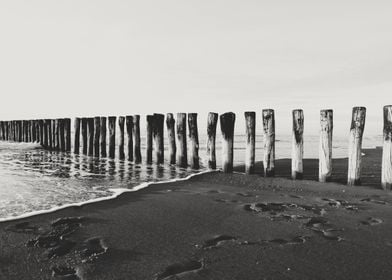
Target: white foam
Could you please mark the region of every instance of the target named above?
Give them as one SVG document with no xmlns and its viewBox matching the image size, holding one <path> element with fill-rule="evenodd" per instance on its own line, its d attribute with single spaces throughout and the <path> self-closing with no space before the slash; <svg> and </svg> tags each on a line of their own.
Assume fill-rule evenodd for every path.
<svg viewBox="0 0 392 280">
<path fill-rule="evenodd" d="M 98 198 L 76 203 L 67 204 L 59 206 L 49 209 L 35 211 L 27 213 L 14 217 L 0 218 L 0 222 L 12 221 L 34 216 L 42 214 L 52 213 L 53 212 L 70 207 L 86 205 L 87 204 L 114 199 L 123 193 L 128 192 L 134 192 L 145 188 L 151 185 L 163 184 L 181 181 L 185 181 L 197 175 L 205 174 L 206 173 L 216 172 L 219 170 L 207 170 L 188 175 L 187 177 L 167 180 L 163 181 L 155 182 L 145 182 L 136 186 L 131 189 L 121 188 L 116 188 L 108 189 L 114 193 L 110 196 Z"/>
</svg>

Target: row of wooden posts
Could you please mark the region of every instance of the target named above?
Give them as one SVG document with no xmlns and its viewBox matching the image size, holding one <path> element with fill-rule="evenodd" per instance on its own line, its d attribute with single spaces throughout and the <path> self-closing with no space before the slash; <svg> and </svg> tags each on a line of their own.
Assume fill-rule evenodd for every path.
<svg viewBox="0 0 392 280">
<path fill-rule="evenodd" d="M 0 121 L 0 139 L 4 140 L 22 142 L 38 142 L 45 148 L 60 151 L 71 152 L 71 118 L 60 119 Z M 115 158 L 116 125 L 117 117 L 74 118 L 74 154 L 80 154 L 80 138 L 82 138 L 82 153 L 90 156 Z M 176 122 L 172 113 L 167 113 L 166 118 L 166 125 L 168 137 L 170 164 L 176 164 L 181 167 L 188 167 L 187 146 L 187 123 L 189 128 L 190 158 L 190 168 L 199 169 L 199 147 L 197 117 L 197 113 L 178 113 Z M 361 152 L 366 113 L 366 107 L 354 107 L 352 113 L 352 120 L 350 130 L 348 164 L 348 185 L 360 185 L 360 178 L 362 156 Z M 320 110 L 319 182 L 325 182 L 331 180 L 332 170 L 333 110 Z M 120 133 L 118 149 L 118 155 L 120 159 L 125 159 L 124 146 L 124 130 L 127 134 L 128 160 L 140 164 L 142 160 L 140 138 L 140 115 L 118 117 L 118 126 Z M 152 163 L 154 150 L 156 163 L 160 164 L 164 162 L 164 124 L 165 116 L 161 114 L 147 115 L 146 162 Z M 304 126 L 304 114 L 302 109 L 292 110 L 293 121 L 292 146 L 292 179 L 302 179 L 303 173 L 303 162 L 304 144 L 303 140 Z M 275 122 L 274 109 L 263 109 L 262 115 L 264 138 L 264 155 L 263 160 L 264 176 L 269 177 L 274 176 L 275 150 Z M 392 183 L 392 106 L 384 106 L 384 135 L 381 184 L 384 189 L 391 189 Z M 233 154 L 235 113 L 230 112 L 220 115 L 220 124 L 222 136 L 222 171 L 229 173 L 233 171 Z M 255 154 L 256 112 L 245 112 L 246 132 L 246 144 L 245 173 L 250 174 L 255 173 Z M 208 167 L 216 170 L 216 155 L 215 148 L 218 113 L 209 113 L 207 124 L 207 145 Z M 107 127 L 109 136 L 107 156 Z"/>
</svg>

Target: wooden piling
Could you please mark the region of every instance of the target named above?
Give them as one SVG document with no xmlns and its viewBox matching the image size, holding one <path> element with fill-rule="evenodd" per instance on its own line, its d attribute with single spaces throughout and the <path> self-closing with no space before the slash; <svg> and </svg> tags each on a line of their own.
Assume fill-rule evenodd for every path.
<svg viewBox="0 0 392 280">
<path fill-rule="evenodd" d="M 94 154 L 94 118 L 87 118 L 87 122 L 88 138 L 88 156 L 93 156 Z"/>
<path fill-rule="evenodd" d="M 159 164 L 163 164 L 164 162 L 164 115 L 162 114 L 154 114 L 153 136 L 154 149 L 155 153 L 156 163 Z"/>
<path fill-rule="evenodd" d="M 45 148 L 49 147 L 48 146 L 48 125 L 47 127 L 45 120 L 43 123 L 43 142 L 42 146 Z"/>
<path fill-rule="evenodd" d="M 66 146 L 65 143 L 65 119 L 59 119 L 59 129 L 60 145 L 60 151 L 65 151 Z"/>
<path fill-rule="evenodd" d="M 245 162 L 245 172 L 246 174 L 250 174 L 254 173 L 255 169 L 255 142 L 256 132 L 255 134 L 256 126 L 256 113 L 254 112 L 245 112 L 244 115 L 245 115 L 246 133 L 246 141 Z"/>
<path fill-rule="evenodd" d="M 65 118 L 64 121 L 65 139 L 65 150 L 66 152 L 70 152 L 71 150 L 71 119 L 69 118 Z"/>
<path fill-rule="evenodd" d="M 85 155 L 87 155 L 88 151 L 88 137 L 87 122 L 87 118 L 82 118 L 82 144 L 83 142 L 82 153 Z"/>
<path fill-rule="evenodd" d="M 169 152 L 169 160 L 170 164 L 175 164 L 176 162 L 176 147 L 175 128 L 175 122 L 174 115 L 171 113 L 167 113 L 166 118 L 166 124 L 168 136 Z"/>
<path fill-rule="evenodd" d="M 186 168 L 188 164 L 187 161 L 187 149 L 186 120 L 186 113 L 177 113 L 177 127 L 176 125 L 177 131 L 177 141 L 178 145 L 177 158 L 177 162 L 178 166 L 185 168 Z"/>
<path fill-rule="evenodd" d="M 119 130 L 120 134 L 119 149 L 119 159 L 123 160 L 124 158 L 125 160 L 124 145 L 124 131 L 125 117 L 121 116 L 118 119 Z"/>
<path fill-rule="evenodd" d="M 30 121 L 31 123 L 31 131 L 32 133 L 31 132 L 32 138 L 31 140 L 34 144 L 36 141 L 36 120 L 32 120 Z"/>
<path fill-rule="evenodd" d="M 320 127 L 321 125 L 320 133 L 319 156 L 319 182 L 327 182 L 331 180 L 332 172 L 332 149 L 333 127 L 333 110 L 329 109 L 330 110 L 320 110 Z"/>
<path fill-rule="evenodd" d="M 140 115 L 134 115 L 133 118 L 133 129 L 134 155 L 134 163 L 139 164 L 137 163 L 141 163 L 142 159 L 141 153 L 140 138 Z"/>
<path fill-rule="evenodd" d="M 383 107 L 383 145 L 382 162 L 382 166 L 381 185 L 384 190 L 391 190 L 392 184 L 392 105 L 388 105 Z"/>
<path fill-rule="evenodd" d="M 197 117 L 197 113 L 188 113 L 188 119 L 189 137 L 191 148 L 190 146 L 191 168 L 196 169 L 200 168 L 199 167 L 199 143 L 198 134 Z"/>
<path fill-rule="evenodd" d="M 273 177 L 275 174 L 275 118 L 273 109 L 262 109 L 263 120 L 264 152 L 263 162 L 264 168 L 264 177 Z"/>
<path fill-rule="evenodd" d="M 361 152 L 362 144 L 362 139 L 365 125 L 366 111 L 366 107 L 354 107 L 352 113 L 352 119 L 350 131 L 349 142 L 349 146 L 348 151 L 349 149 L 348 166 L 348 176 L 347 185 L 361 185 L 360 175 L 361 171 L 362 151 Z"/>
<path fill-rule="evenodd" d="M 115 143 L 116 125 L 116 118 L 115 116 L 112 116 L 108 117 L 109 138 L 109 158 L 114 159 L 115 157 Z"/>
<path fill-rule="evenodd" d="M 216 129 L 217 125 L 218 115 L 217 113 L 209 112 L 208 116 L 207 125 L 207 138 L 208 136 L 207 143 L 207 148 L 208 168 L 211 169 L 216 169 Z"/>
<path fill-rule="evenodd" d="M 153 115 L 147 115 L 146 118 L 146 160 L 147 164 L 151 164 L 152 162 L 153 143 L 153 133 L 154 119 Z"/>
<path fill-rule="evenodd" d="M 74 152 L 75 154 L 79 154 L 80 150 L 80 135 L 81 119 L 78 117 L 77 116 L 74 120 Z"/>
<path fill-rule="evenodd" d="M 105 117 L 101 117 L 100 120 L 100 126 L 101 132 L 100 139 L 100 143 L 101 157 L 106 157 L 107 155 L 106 142 L 107 122 L 107 118 Z"/>
<path fill-rule="evenodd" d="M 128 115 L 127 117 L 126 115 L 126 123 L 127 141 L 128 159 L 129 161 L 133 161 L 133 135 L 132 130 L 133 132 L 133 117 Z"/>
<path fill-rule="evenodd" d="M 56 137 L 56 121 L 53 119 L 49 120 L 51 121 L 51 135 L 50 135 L 52 143 L 52 149 L 55 150 L 56 148 L 56 140 L 57 142 Z"/>
<path fill-rule="evenodd" d="M 292 179 L 303 179 L 303 162 L 304 144 L 303 140 L 304 126 L 304 115 L 303 110 L 297 109 L 292 111 L 293 125 L 292 130 L 292 150 L 291 169 Z"/>
<path fill-rule="evenodd" d="M 44 124 L 47 128 L 47 135 L 48 147 L 46 148 L 50 149 L 53 149 L 52 134 L 51 120 L 49 119 L 45 119 L 44 122 Z"/>
<path fill-rule="evenodd" d="M 234 132 L 235 118 L 235 114 L 231 112 L 227 112 L 220 116 L 220 124 L 222 135 L 222 168 L 223 172 L 227 173 L 231 173 L 233 170 L 233 152 Z"/>
<path fill-rule="evenodd" d="M 94 117 L 94 155 L 95 157 L 99 157 L 100 155 L 100 138 L 101 130 L 100 123 L 101 119 L 99 116 L 95 116 L 97 117 Z"/>
</svg>

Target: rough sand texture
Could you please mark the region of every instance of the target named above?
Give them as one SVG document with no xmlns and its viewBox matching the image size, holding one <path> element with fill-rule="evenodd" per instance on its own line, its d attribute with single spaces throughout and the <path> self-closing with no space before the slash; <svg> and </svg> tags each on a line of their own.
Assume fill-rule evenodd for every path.
<svg viewBox="0 0 392 280">
<path fill-rule="evenodd" d="M 62 210 L 17 221 L 0 223 L 0 279 L 226 279 L 390 279 L 392 272 L 392 196 L 387 192 L 369 187 L 348 187 L 335 183 L 322 184 L 312 181 L 293 181 L 282 178 L 263 178 L 257 175 L 211 173 L 197 176 L 185 182 L 155 185 L 134 193 L 125 193 L 116 199 Z M 378 150 L 367 154 L 369 164 L 372 156 L 377 156 Z M 372 177 L 375 187 L 378 178 Z"/>
</svg>

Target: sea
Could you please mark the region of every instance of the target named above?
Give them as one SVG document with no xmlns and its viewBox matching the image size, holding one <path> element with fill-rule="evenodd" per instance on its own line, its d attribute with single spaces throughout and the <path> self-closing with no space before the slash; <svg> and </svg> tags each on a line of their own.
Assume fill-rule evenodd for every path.
<svg viewBox="0 0 392 280">
<path fill-rule="evenodd" d="M 91 157 L 72 153 L 49 151 L 44 149 L 37 143 L 19 143 L 0 141 L 0 221 L 10 220 L 52 211 L 72 205 L 79 205 L 100 200 L 110 199 L 117 196 L 123 192 L 135 191 L 148 186 L 154 182 L 161 182 L 181 180 L 202 172 L 207 172 L 206 163 L 206 135 L 199 135 L 199 141 L 200 169 L 181 168 L 171 165 L 167 161 L 162 165 L 144 163 L 138 164 L 124 160 Z M 276 159 L 290 158 L 292 135 L 276 135 Z M 318 158 L 319 136 L 315 135 L 304 135 L 304 158 Z M 245 155 L 245 135 L 234 135 L 234 165 L 240 165 L 244 163 Z M 333 143 L 333 158 L 339 158 L 347 157 L 347 137 L 334 136 Z M 381 135 L 370 137 L 364 137 L 363 148 L 373 148 L 382 144 L 382 139 Z M 256 135 L 256 161 L 261 161 L 263 154 L 263 139 L 262 135 Z M 220 168 L 221 150 L 221 140 L 217 135 L 217 167 Z M 145 145 L 146 139 L 142 136 L 142 155 L 144 160 L 146 153 Z M 165 156 L 166 160 L 168 156 L 167 143 L 165 143 Z"/>
</svg>

